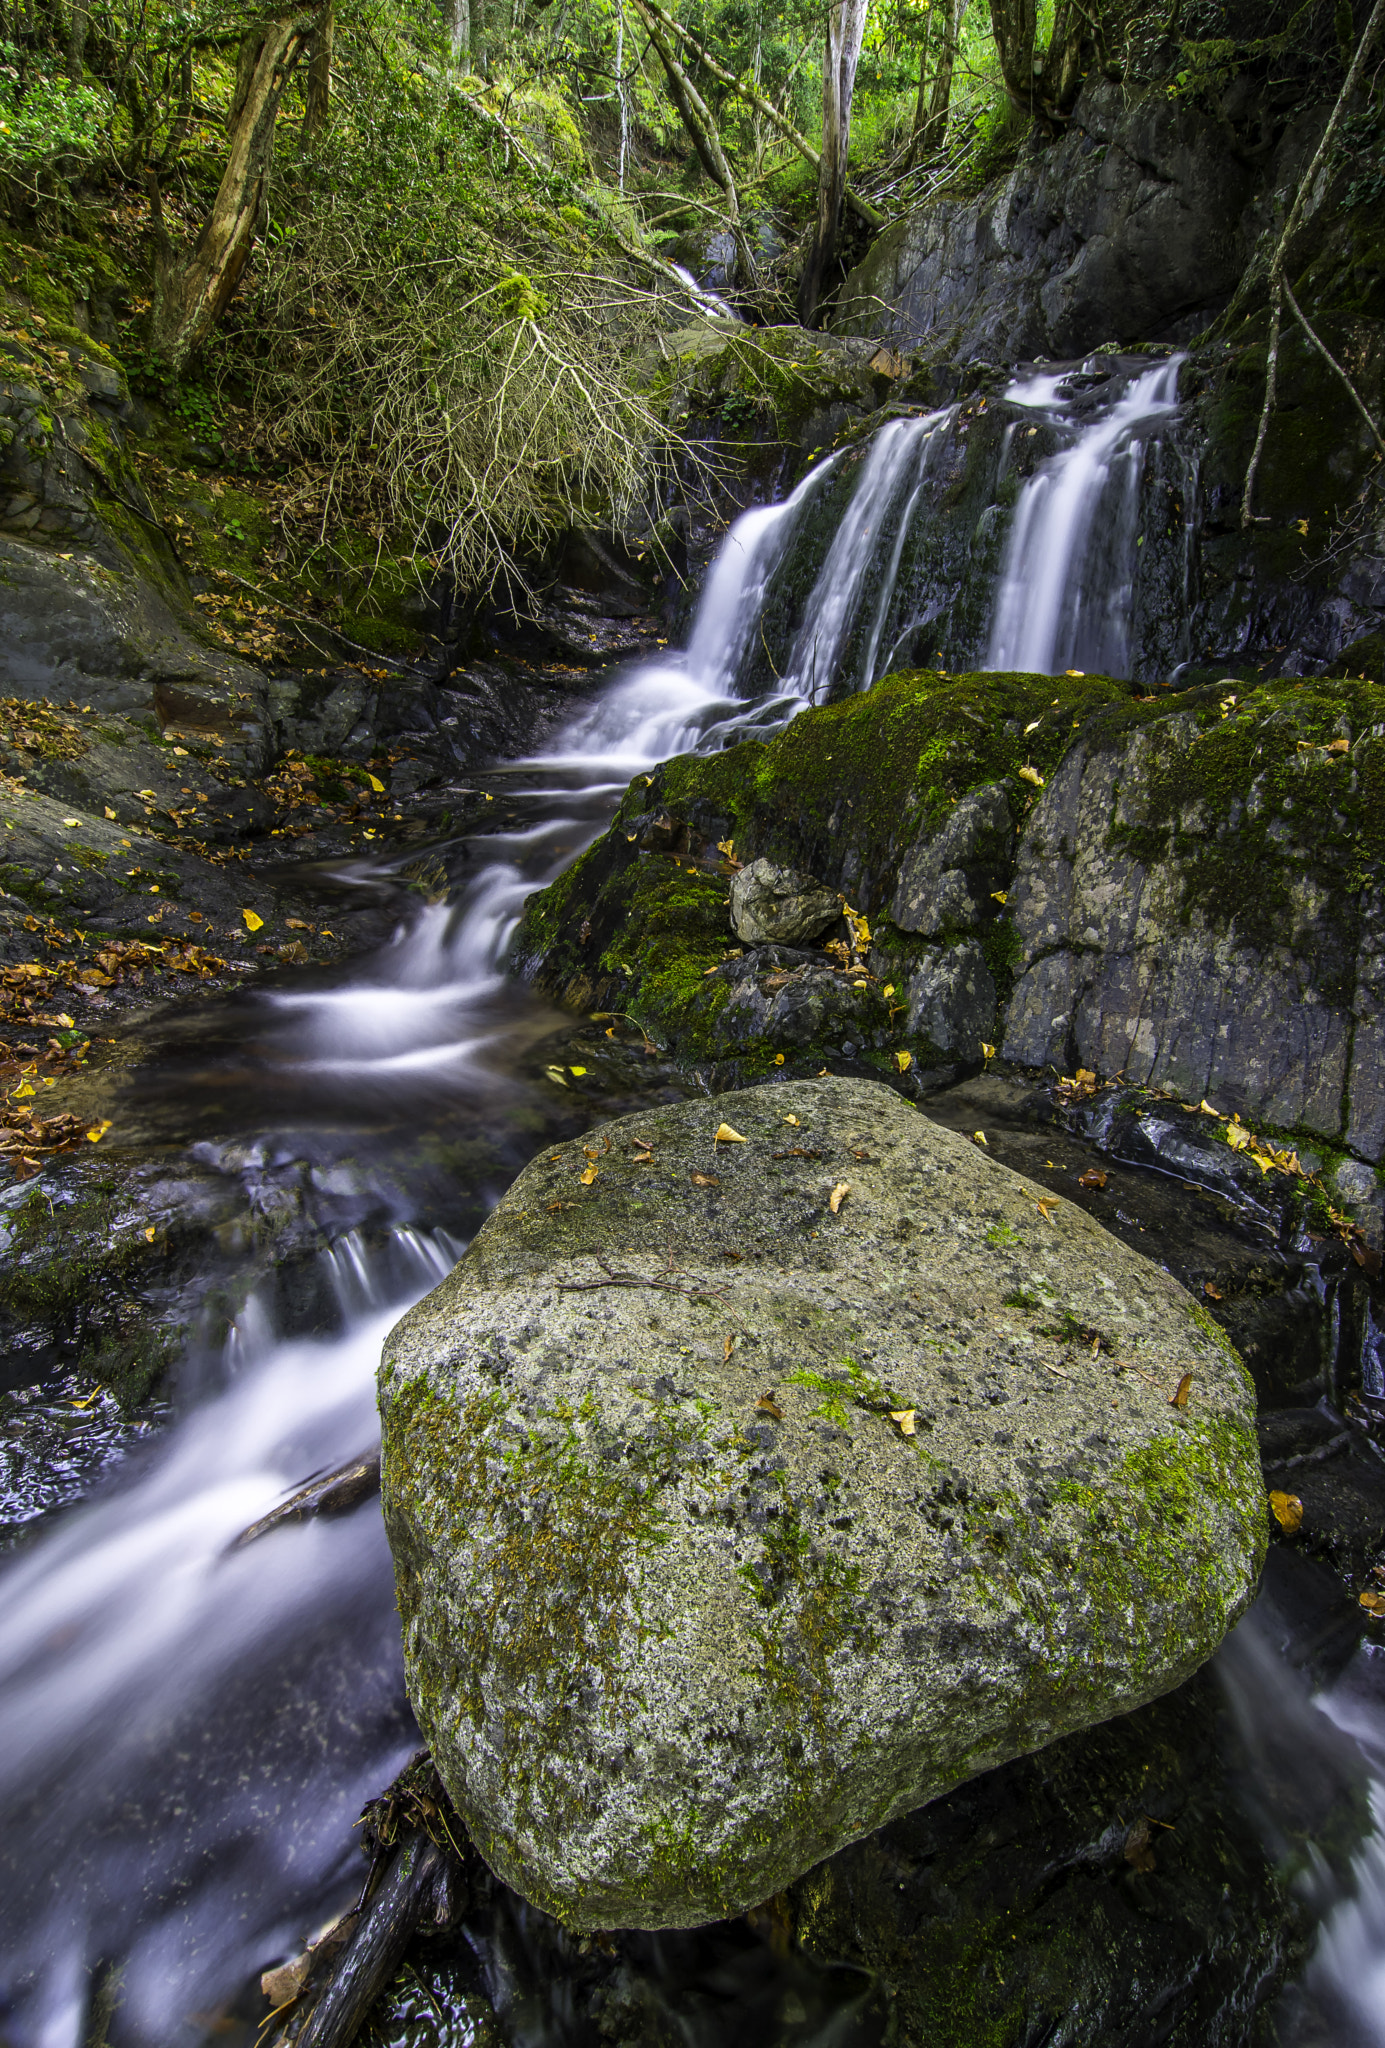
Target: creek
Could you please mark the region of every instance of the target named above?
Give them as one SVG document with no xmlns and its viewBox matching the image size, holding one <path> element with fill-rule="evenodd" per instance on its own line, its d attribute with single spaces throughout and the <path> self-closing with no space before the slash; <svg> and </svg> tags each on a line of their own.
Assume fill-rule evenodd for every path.
<svg viewBox="0 0 1385 2048">
<path fill-rule="evenodd" d="M 241 1546 L 235 1540 L 288 1494 L 374 1443 L 374 1365 L 390 1322 L 446 1272 L 512 1171 L 542 1144 L 603 1115 L 699 1085 L 659 1065 L 570 1058 L 572 1028 L 505 973 L 505 954 L 521 903 L 600 833 L 630 779 L 672 754 L 770 731 L 842 687 L 865 687 L 922 645 L 932 625 L 926 581 L 911 580 L 914 540 L 960 423 L 954 408 L 886 423 L 864 448 L 823 460 L 783 503 L 743 514 L 708 572 L 685 652 L 626 671 L 538 752 L 475 778 L 497 806 L 498 829 L 470 837 L 466 888 L 403 923 L 389 944 L 332 979 L 317 971 L 184 1017 L 174 1038 L 155 1039 L 134 1086 L 144 1119 L 192 1148 L 230 1149 L 266 1181 L 291 1168 L 347 1194 L 388 1184 L 387 1221 L 340 1231 L 301 1286 L 312 1312 L 289 1315 L 273 1288 L 249 1293 L 220 1352 L 183 1377 L 180 1413 L 157 1442 L 136 1446 L 90 1499 L 37 1526 L 0 1574 L 0 2039 L 16 2048 L 253 2038 L 257 1977 L 350 1902 L 361 1880 L 352 1824 L 418 1745 L 403 1691 L 390 1562 L 376 1505 L 298 1523 Z M 1278 2041 L 1385 2043 L 1385 1654 L 1343 1629 L 1341 1593 L 1324 1574 L 1309 1587 L 1279 1575 L 1216 1662 L 1243 1769 L 1236 1794 L 1271 1859 L 1297 1859 L 1291 1885 L 1316 1931 L 1306 1965 L 1275 2010 Z M 1018 485 L 987 627 L 989 666 L 1138 673 L 1151 657 L 1129 637 L 1140 607 L 1142 489 L 1178 416 L 1175 360 L 1039 374 L 1012 388 L 1005 461 L 1042 425 L 1047 452 Z M 861 1970 L 807 1959 L 738 1926 L 632 1944 L 650 2040 L 851 2043 L 891 2038 Z M 600 2038 L 580 1997 L 591 1954 L 498 1887 L 447 1968 L 399 1995 L 378 2039 L 574 2044 Z M 1292 1813 L 1299 1779 L 1315 1772 L 1368 1787 L 1374 1818 L 1351 1853 L 1329 1852 Z M 1196 1198 L 1154 1164 L 1129 1170 L 1147 1197 L 1145 1251 L 1167 1256 Z M 774 604 L 794 575 L 807 587 L 777 672 L 763 671 Z M 1056 2023 L 1044 2041 L 1104 2040 L 1100 2012 Z M 428 1140 L 443 1124 L 455 1136 L 441 1173 Z M 1244 1984 L 1237 2005 L 1249 2040 L 1257 1987 Z M 1121 2041 L 1174 2039 L 1155 2024 Z M 834 506 L 829 534 L 807 515 Z"/>
</svg>

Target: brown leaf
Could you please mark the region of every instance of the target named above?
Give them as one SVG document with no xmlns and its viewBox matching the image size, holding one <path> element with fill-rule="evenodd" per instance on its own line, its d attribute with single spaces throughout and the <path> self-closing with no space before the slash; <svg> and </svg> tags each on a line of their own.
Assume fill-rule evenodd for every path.
<svg viewBox="0 0 1385 2048">
<path fill-rule="evenodd" d="M 700 1187 L 716 1187 L 721 1185 L 719 1176 L 700 1173 L 692 1173 L 691 1178 L 692 1185 Z"/>
<path fill-rule="evenodd" d="M 1054 1213 L 1059 1205 L 1058 1197 L 1044 1195 L 1039 1197 L 1036 1203 L 1036 1208 L 1045 1221 L 1051 1222 Z"/>
<path fill-rule="evenodd" d="M 726 1122 L 721 1122 L 714 1136 L 714 1142 L 723 1142 L 746 1143 L 746 1139 Z"/>
<path fill-rule="evenodd" d="M 758 1398 L 756 1404 L 756 1410 L 767 1414 L 776 1420 L 783 1420 L 783 1411 L 772 1397 L 772 1393 L 768 1390 Z"/>
<path fill-rule="evenodd" d="M 851 1190 L 849 1183 L 840 1182 L 834 1188 L 829 1198 L 829 1206 L 831 1213 L 835 1214 L 839 1213 L 842 1203 Z"/>
<path fill-rule="evenodd" d="M 1078 1176 L 1078 1184 L 1084 1188 L 1093 1189 L 1104 1189 L 1108 1177 L 1106 1172 L 1091 1168 Z"/>
<path fill-rule="evenodd" d="M 1271 1491 L 1269 1495 L 1270 1508 L 1280 1526 L 1288 1532 L 1296 1531 L 1302 1524 L 1304 1512 L 1301 1500 L 1296 1496 L 1280 1491 Z"/>
<path fill-rule="evenodd" d="M 890 1419 L 898 1425 L 901 1435 L 908 1437 L 916 1436 L 916 1410 L 912 1408 L 895 1411 L 890 1411 Z"/>
<path fill-rule="evenodd" d="M 1181 1410 L 1187 1408 L 1192 1382 L 1192 1373 L 1185 1373 L 1181 1378 L 1175 1391 L 1169 1398 L 1169 1404 Z"/>
<path fill-rule="evenodd" d="M 724 1346 L 723 1363 L 729 1362 L 739 1341 L 738 1334 L 732 1333 L 727 1335 Z"/>
<path fill-rule="evenodd" d="M 1385 1615 L 1385 1595 L 1373 1589 L 1368 1589 L 1359 1595 L 1359 1604 L 1373 1616 L 1378 1617 Z"/>
<path fill-rule="evenodd" d="M 1222 1291 L 1209 1280 L 1203 1282 L 1204 1294 L 1211 1299 L 1219 1301 L 1223 1299 Z"/>
</svg>

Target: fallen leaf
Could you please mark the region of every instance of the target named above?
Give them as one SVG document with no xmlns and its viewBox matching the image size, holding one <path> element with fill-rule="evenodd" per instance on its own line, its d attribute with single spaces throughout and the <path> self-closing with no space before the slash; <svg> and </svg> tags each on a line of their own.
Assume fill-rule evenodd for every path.
<svg viewBox="0 0 1385 2048">
<path fill-rule="evenodd" d="M 1058 1198 L 1053 1196 L 1040 1196 L 1036 1203 L 1036 1208 L 1045 1221 L 1052 1221 L 1053 1214 L 1059 1205 Z"/>
<path fill-rule="evenodd" d="M 987 1140 L 984 1132 L 979 1130 L 973 1133 L 973 1142 L 983 1147 L 987 1147 Z"/>
<path fill-rule="evenodd" d="M 104 815 L 107 820 L 114 821 L 117 819 L 117 814 L 114 809 L 108 807 L 104 807 Z"/>
<path fill-rule="evenodd" d="M 721 1184 L 718 1176 L 701 1173 L 693 1173 L 690 1180 L 694 1186 L 705 1187 L 715 1187 Z"/>
<path fill-rule="evenodd" d="M 1204 1096 L 1198 1106 L 1199 1112 L 1216 1118 L 1220 1117 L 1221 1113 L 1215 1110 Z"/>
<path fill-rule="evenodd" d="M 756 1407 L 757 1411 L 766 1413 L 776 1420 L 783 1420 L 783 1411 L 768 1391 L 757 1398 Z"/>
<path fill-rule="evenodd" d="M 895 1051 L 894 1057 L 897 1071 L 901 1073 L 907 1072 L 912 1063 L 912 1054 L 907 1048 Z"/>
<path fill-rule="evenodd" d="M 890 1419 L 898 1425 L 901 1435 L 908 1437 L 916 1436 L 916 1410 L 912 1408 L 895 1411 L 890 1411 Z"/>
<path fill-rule="evenodd" d="M 80 823 L 80 819 L 76 817 L 65 817 L 62 822 L 67 827 L 77 827 Z"/>
<path fill-rule="evenodd" d="M 588 1069 L 583 1065 L 569 1065 L 569 1072 L 575 1076 L 581 1077 L 587 1075 Z"/>
<path fill-rule="evenodd" d="M 591 1186 L 597 1178 L 599 1173 L 599 1165 L 593 1161 L 582 1173 L 579 1177 L 582 1185 Z"/>
<path fill-rule="evenodd" d="M 632 1163 L 639 1164 L 652 1163 L 653 1157 L 652 1152 L 647 1150 L 634 1153 Z"/>
<path fill-rule="evenodd" d="M 724 1347 L 723 1362 L 729 1362 L 739 1341 L 738 1335 L 733 1333 L 726 1336 Z"/>
<path fill-rule="evenodd" d="M 1044 787 L 1044 779 L 1035 767 L 1029 764 L 1024 764 L 1018 771 L 1019 778 L 1028 782 L 1034 786 L 1040 788 Z"/>
<path fill-rule="evenodd" d="M 1228 1129 L 1226 1135 L 1227 1141 L 1233 1150 L 1238 1152 L 1245 1151 L 1250 1145 L 1252 1141 L 1251 1134 L 1242 1126 L 1234 1122 Z"/>
<path fill-rule="evenodd" d="M 1330 754 L 1344 754 L 1350 750 L 1350 742 L 1345 738 L 1338 737 L 1328 744 L 1325 751 Z"/>
<path fill-rule="evenodd" d="M 1209 1280 L 1203 1282 L 1203 1293 L 1211 1299 L 1219 1301 L 1223 1298 L 1222 1291 Z"/>
<path fill-rule="evenodd" d="M 373 774 L 367 773 L 367 779 L 372 790 L 376 793 L 384 793 L 385 789 L 384 783 Z"/>
<path fill-rule="evenodd" d="M 264 920 L 258 914 L 251 909 L 247 908 L 241 912 L 248 931 L 254 932 L 263 928 Z"/>
<path fill-rule="evenodd" d="M 1108 1175 L 1104 1172 L 1094 1168 L 1090 1168 L 1078 1176 L 1078 1184 L 1084 1188 L 1093 1189 L 1102 1189 L 1106 1186 Z"/>
<path fill-rule="evenodd" d="M 800 1126 L 800 1120 L 796 1115 L 786 1114 L 783 1119 L 785 1123 L 795 1127 Z"/>
<path fill-rule="evenodd" d="M 1181 1410 L 1187 1408 L 1192 1382 L 1192 1373 L 1185 1373 L 1181 1378 L 1175 1391 L 1169 1398 L 1169 1404 Z"/>
<path fill-rule="evenodd" d="M 831 1213 L 835 1214 L 839 1213 L 842 1203 L 851 1190 L 849 1183 L 841 1182 L 834 1187 L 829 1198 L 829 1206 Z"/>
<path fill-rule="evenodd" d="M 1374 1589 L 1368 1589 L 1359 1595 L 1359 1604 L 1373 1616 L 1378 1617 L 1385 1615 L 1385 1595 Z"/>
<path fill-rule="evenodd" d="M 88 1141 L 97 1144 L 111 1126 L 111 1120 L 107 1119 L 99 1122 L 88 1128 L 85 1134 Z"/>
<path fill-rule="evenodd" d="M 314 928 L 307 921 L 291 917 L 286 919 L 286 924 L 289 929 L 310 931 Z"/>
<path fill-rule="evenodd" d="M 888 983 L 883 988 L 882 993 L 885 998 L 889 998 L 895 994 L 896 990 L 894 983 Z"/>
<path fill-rule="evenodd" d="M 568 1086 L 566 1077 L 561 1069 L 555 1065 L 551 1065 L 544 1068 L 545 1077 L 559 1085 Z"/>
<path fill-rule="evenodd" d="M 1269 1506 L 1280 1526 L 1288 1532 L 1297 1531 L 1303 1520 L 1303 1506 L 1299 1497 L 1280 1491 L 1271 1491 L 1269 1495 Z"/>
<path fill-rule="evenodd" d="M 156 1234 L 156 1226 L 148 1226 L 143 1232 L 146 1241 L 152 1242 Z"/>
<path fill-rule="evenodd" d="M 1039 727 L 1042 721 L 1041 718 L 1032 721 L 1024 727 L 1024 736 L 1027 736 Z M 1037 432 L 1037 429 L 1032 429 L 1031 432 Z"/>
<path fill-rule="evenodd" d="M 996 901 L 1003 906 L 1008 902 L 1008 892 L 1004 890 L 991 891 L 991 899 Z"/>
<path fill-rule="evenodd" d="M 785 1064 L 785 1055 L 781 1053 L 775 1055 L 773 1064 L 779 1066 Z"/>
<path fill-rule="evenodd" d="M 989 1044 L 982 1042 L 981 1048 L 984 1058 L 988 1061 L 994 1057 L 996 1053 L 996 1048 L 993 1044 Z"/>
<path fill-rule="evenodd" d="M 746 1139 L 726 1122 L 721 1122 L 714 1136 L 714 1142 L 725 1142 L 746 1143 Z"/>
<path fill-rule="evenodd" d="M 715 963 L 703 971 L 703 978 L 714 974 L 718 971 L 719 963 Z"/>
</svg>

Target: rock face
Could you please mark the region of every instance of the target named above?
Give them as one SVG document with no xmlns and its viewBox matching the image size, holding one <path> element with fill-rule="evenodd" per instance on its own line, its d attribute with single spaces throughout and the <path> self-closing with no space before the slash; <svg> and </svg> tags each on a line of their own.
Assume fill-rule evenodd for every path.
<svg viewBox="0 0 1385 2048">
<path fill-rule="evenodd" d="M 722 1063 L 722 1086 L 802 1055 L 805 1066 L 848 1057 L 892 1074 L 907 1051 L 908 1087 L 936 1086 L 992 1046 L 1020 1065 L 1116 1074 L 1297 1133 L 1311 1131 L 1379 1164 L 1385 1140 L 1385 690 L 1360 678 L 1288 679 L 1135 698 L 1128 687 L 1095 677 L 945 676 L 920 672 L 885 679 L 870 692 L 800 717 L 776 740 L 675 761 L 633 786 L 610 834 L 528 907 L 519 945 L 547 990 L 576 1005 L 630 1014 L 684 1060 Z M 718 845 L 731 839 L 743 857 L 809 869 L 870 919 L 869 971 L 847 970 L 819 947 L 732 946 L 727 876 Z M 676 861 L 642 847 L 630 832 L 653 804 Z M 1364 1227 L 1376 1228 L 1375 1200 L 1363 1179 L 1350 1201 Z"/>
<path fill-rule="evenodd" d="M 738 936 L 752 944 L 783 942 L 790 945 L 818 937 L 841 909 L 835 893 L 808 875 L 761 858 L 739 872 L 732 883 L 730 900 L 732 924 Z"/>
<path fill-rule="evenodd" d="M 384 1487 L 412 1700 L 445 1782 L 497 1874 L 575 1928 L 684 1926 L 746 1910 L 850 1840 L 984 1769 L 1166 1692 L 1205 1660 L 1251 1595 L 1266 1525 L 1247 1377 L 1225 1339 L 1172 1280 L 1089 1222 L 877 1085 L 828 1079 L 691 1102 L 609 1125 L 527 1167 L 451 1277 L 395 1327 L 381 1359 Z M 1193 1389 L 1185 1410 L 1170 1403 L 1185 1373 Z"/>
<path fill-rule="evenodd" d="M 834 325 L 962 360 L 1012 361 L 1041 354 L 1062 359 L 1109 341 L 1136 342 L 1198 330 L 1230 294 L 1261 226 L 1264 196 L 1291 182 L 1320 134 L 1325 110 L 1308 111 L 1288 126 L 1258 177 L 1223 121 L 1159 90 L 1129 106 L 1121 89 L 1102 79 L 1083 94 L 1071 127 L 1055 145 L 1030 148 L 1007 178 L 970 199 L 942 200 L 921 207 L 879 238 L 844 285 Z"/>
</svg>

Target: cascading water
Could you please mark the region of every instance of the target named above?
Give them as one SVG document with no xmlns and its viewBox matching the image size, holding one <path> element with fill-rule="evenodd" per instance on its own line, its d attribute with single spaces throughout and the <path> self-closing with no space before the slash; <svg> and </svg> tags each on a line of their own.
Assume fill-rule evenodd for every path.
<svg viewBox="0 0 1385 2048">
<path fill-rule="evenodd" d="M 1010 529 L 984 666 L 992 669 L 1052 673 L 1072 667 L 1121 677 L 1132 673 L 1131 629 L 1140 534 L 1141 486 L 1149 431 L 1176 411 L 1181 357 L 1176 356 L 1136 377 L 1117 398 L 1078 430 L 1070 445 L 1041 465 L 1021 489 Z M 1061 400 L 1072 397 L 1070 376 L 1042 375 L 1010 384 L 1007 402 L 1036 412 L 1060 430 L 1069 430 Z"/>
<path fill-rule="evenodd" d="M 266 1303 L 250 1299 L 226 1345 L 223 1382 L 109 1491 L 40 1535 L 0 1578 L 0 2012 L 13 2048 L 79 2048 L 101 1985 L 120 1990 L 120 2040 L 151 2048 L 207 2030 L 247 1976 L 296 1947 L 354 1888 L 353 1819 L 417 1740 L 403 1702 L 390 1562 L 376 1513 L 281 1528 L 241 1549 L 233 1541 L 286 1493 L 374 1441 L 373 1370 L 389 1322 L 451 1265 L 458 1242 L 397 1227 L 375 1251 L 348 1235 L 323 1257 L 344 1330 L 332 1339 L 285 1341 Z M 748 512 L 731 528 L 707 578 L 686 652 L 632 667 L 542 752 L 491 777 L 511 818 L 471 844 L 479 861 L 460 905 L 427 907 L 388 947 L 337 983 L 278 987 L 254 1004 L 259 1114 L 319 1103 L 346 1124 L 369 1106 L 425 1130 L 443 1103 L 515 1117 L 531 1148 L 545 1116 L 514 1067 L 515 1053 L 553 1028 L 552 1016 L 504 974 L 505 949 L 525 895 L 557 874 L 603 827 L 629 778 L 674 753 L 772 730 L 831 690 L 871 684 L 910 628 L 904 571 L 911 536 L 954 440 L 956 409 L 889 423 L 857 459 L 855 483 L 794 620 L 790 652 L 772 690 L 743 694 L 763 647 L 765 613 L 819 495 L 841 483 L 845 456 L 821 462 L 783 504 Z M 1177 363 L 1143 374 L 1024 487 L 997 609 L 992 656 L 1010 666 L 1075 663 L 1089 629 L 1111 647 L 1122 599 L 1097 586 L 1093 533 L 1109 527 L 1108 494 L 1136 504 L 1136 432 L 1175 405 Z M 1328 1926 L 1314 1970 L 1341 1974 L 1385 1926 L 1385 1891 L 1368 1851 L 1356 1902 Z M 1045 412 L 1060 406 L 1056 378 L 1012 390 L 1015 403 Z"/>
</svg>

